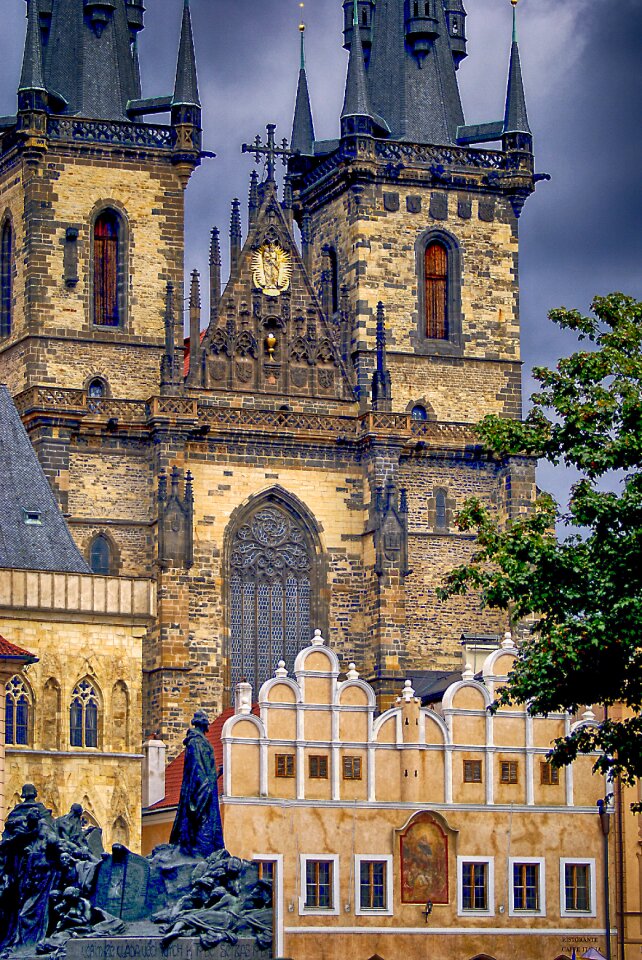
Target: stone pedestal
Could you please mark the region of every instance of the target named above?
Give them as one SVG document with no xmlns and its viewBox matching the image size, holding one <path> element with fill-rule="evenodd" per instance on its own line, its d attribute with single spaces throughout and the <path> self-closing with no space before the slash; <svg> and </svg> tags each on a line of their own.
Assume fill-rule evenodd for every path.
<svg viewBox="0 0 642 960">
<path fill-rule="evenodd" d="M 197 938 L 179 938 L 164 949 L 161 944 L 161 939 L 152 937 L 115 937 L 102 939 L 92 938 L 79 938 L 70 940 L 66 946 L 66 960 L 272 960 L 272 949 L 261 950 L 253 940 L 240 939 L 237 944 L 221 943 L 209 950 L 204 950 Z"/>
</svg>

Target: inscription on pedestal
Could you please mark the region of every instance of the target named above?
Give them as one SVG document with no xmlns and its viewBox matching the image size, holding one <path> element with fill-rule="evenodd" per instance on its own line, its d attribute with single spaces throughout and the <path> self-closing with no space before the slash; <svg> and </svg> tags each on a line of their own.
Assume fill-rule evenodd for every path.
<svg viewBox="0 0 642 960">
<path fill-rule="evenodd" d="M 261 950 L 254 941 L 241 939 L 237 944 L 221 943 L 208 950 L 204 950 L 197 938 L 180 938 L 164 949 L 159 938 L 131 938 L 85 939 L 77 938 L 69 941 L 66 948 L 67 960 L 269 960 L 272 954 L 270 950 Z"/>
</svg>

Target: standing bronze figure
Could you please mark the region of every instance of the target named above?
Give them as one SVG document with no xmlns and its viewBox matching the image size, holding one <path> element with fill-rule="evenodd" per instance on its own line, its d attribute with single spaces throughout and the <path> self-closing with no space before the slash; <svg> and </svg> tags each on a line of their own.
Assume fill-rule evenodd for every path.
<svg viewBox="0 0 642 960">
<path fill-rule="evenodd" d="M 188 731 L 184 743 L 186 749 L 183 779 L 178 808 L 169 843 L 178 846 L 184 855 L 205 858 L 224 847 L 224 842 L 219 805 L 217 781 L 218 777 L 214 751 L 206 736 L 209 729 L 209 721 L 204 711 L 197 711 L 192 721 L 192 729 Z"/>
</svg>

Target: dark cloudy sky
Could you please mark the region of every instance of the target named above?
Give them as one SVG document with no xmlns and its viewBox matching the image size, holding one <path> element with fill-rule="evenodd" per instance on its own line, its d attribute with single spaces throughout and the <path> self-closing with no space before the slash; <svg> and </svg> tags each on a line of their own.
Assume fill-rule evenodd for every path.
<svg viewBox="0 0 642 960">
<path fill-rule="evenodd" d="M 642 0 L 521 0 L 518 8 L 520 43 L 530 120 L 535 136 L 537 170 L 552 176 L 527 203 L 521 221 L 521 269 L 524 373 L 535 364 L 550 363 L 573 345 L 558 335 L 545 316 L 551 307 L 565 305 L 587 310 L 593 294 L 620 290 L 642 298 Z M 191 0 L 204 114 L 205 148 L 218 153 L 196 172 L 188 189 L 186 269 L 206 270 L 209 229 L 216 223 L 225 232 L 229 219 L 229 200 L 236 195 L 245 199 L 252 160 L 240 155 L 240 144 L 274 121 L 281 136 L 289 136 L 298 66 L 298 0 Z M 503 112 L 512 13 L 508 0 L 467 0 L 469 56 L 458 71 L 467 122 L 499 119 Z M 308 72 L 318 139 L 337 134 L 347 58 L 341 44 L 342 0 L 306 0 Z M 183 0 L 147 0 L 146 26 L 140 43 L 144 96 L 156 96 L 171 90 Z M 0 113 L 13 113 L 24 29 L 24 0 L 4 0 L 0 39 Z"/>
</svg>

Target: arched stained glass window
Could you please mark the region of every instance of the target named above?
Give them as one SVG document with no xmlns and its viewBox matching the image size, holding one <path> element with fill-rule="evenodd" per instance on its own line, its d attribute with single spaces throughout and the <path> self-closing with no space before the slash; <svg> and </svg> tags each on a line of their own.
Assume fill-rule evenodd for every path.
<svg viewBox="0 0 642 960">
<path fill-rule="evenodd" d="M 232 688 L 245 677 L 253 685 L 255 694 L 263 682 L 273 675 L 279 660 L 283 658 L 290 670 L 299 650 L 311 642 L 311 591 L 315 552 L 302 521 L 276 503 L 264 502 L 236 531 L 231 542 L 230 563 L 230 671 Z"/>
<path fill-rule="evenodd" d="M 82 679 L 73 690 L 70 711 L 70 743 L 72 747 L 94 748 L 98 746 L 98 724 L 99 704 L 97 692 L 93 684 L 87 679 Z"/>
<path fill-rule="evenodd" d="M 12 324 L 13 289 L 13 265 L 14 251 L 13 230 L 11 221 L 7 218 L 2 225 L 0 236 L 0 337 L 6 337 L 11 334 Z"/>
<path fill-rule="evenodd" d="M 449 335 L 448 326 L 448 253 L 444 245 L 436 240 L 426 246 L 425 257 L 425 299 L 426 321 L 426 338 L 431 339 L 447 340 Z"/>
<path fill-rule="evenodd" d="M 92 572 L 97 575 L 104 576 L 110 576 L 112 569 L 112 548 L 107 538 L 103 534 L 98 534 L 91 543 L 89 551 L 89 565 Z"/>
<path fill-rule="evenodd" d="M 18 676 L 14 676 L 6 683 L 5 714 L 5 741 L 7 745 L 13 745 L 28 746 L 30 739 L 30 718 L 31 700 L 27 686 L 23 679 Z"/>
<path fill-rule="evenodd" d="M 113 210 L 104 210 L 94 222 L 93 271 L 93 320 L 95 325 L 117 327 L 122 323 L 120 288 L 122 268 L 122 225 L 120 216 Z"/>
</svg>

